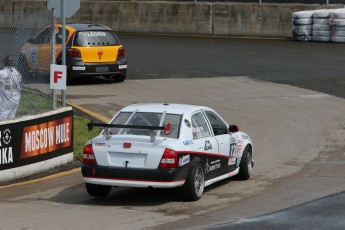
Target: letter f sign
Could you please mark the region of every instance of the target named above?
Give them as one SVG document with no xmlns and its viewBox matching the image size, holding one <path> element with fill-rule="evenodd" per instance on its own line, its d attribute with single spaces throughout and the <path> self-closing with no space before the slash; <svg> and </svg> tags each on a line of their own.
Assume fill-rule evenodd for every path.
<svg viewBox="0 0 345 230">
<path fill-rule="evenodd" d="M 51 64 L 50 67 L 50 89 L 66 90 L 66 83 L 67 73 L 67 69 L 65 65 L 61 65 Z"/>
<path fill-rule="evenodd" d="M 58 79 L 61 79 L 62 77 L 62 71 L 54 71 L 54 83 L 58 83 Z"/>
</svg>

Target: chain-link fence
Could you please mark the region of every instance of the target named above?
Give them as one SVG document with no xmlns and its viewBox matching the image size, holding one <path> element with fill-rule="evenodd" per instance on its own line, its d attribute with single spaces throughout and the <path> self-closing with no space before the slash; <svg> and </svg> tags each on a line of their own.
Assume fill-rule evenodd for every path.
<svg viewBox="0 0 345 230">
<path fill-rule="evenodd" d="M 0 56 L 1 60 L 0 65 L 0 120 L 5 120 L 28 115 L 33 115 L 46 112 L 52 109 L 52 103 L 53 99 L 49 83 L 49 68 L 52 56 L 50 39 L 51 35 L 51 26 L 52 22 L 51 13 L 47 10 L 39 12 L 28 13 L 18 12 L 0 12 L 0 39 L 2 44 L 0 47 Z"/>
<path fill-rule="evenodd" d="M 237 3 L 250 3 L 254 4 L 256 3 L 260 4 L 269 3 L 278 3 L 276 4 L 283 3 L 302 4 L 315 4 L 324 5 L 341 4 L 345 4 L 345 0 L 180 0 L 178 1 L 189 2 L 218 2 Z M 138 0 L 133 0 L 136 1 Z"/>
</svg>

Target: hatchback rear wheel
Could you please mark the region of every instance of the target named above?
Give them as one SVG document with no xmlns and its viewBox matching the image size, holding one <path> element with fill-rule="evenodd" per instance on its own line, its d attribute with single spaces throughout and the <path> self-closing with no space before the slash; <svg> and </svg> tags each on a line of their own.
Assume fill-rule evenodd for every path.
<svg viewBox="0 0 345 230">
<path fill-rule="evenodd" d="M 126 72 L 119 75 L 113 75 L 112 78 L 112 82 L 117 83 L 123 82 L 126 78 L 127 75 Z"/>
</svg>

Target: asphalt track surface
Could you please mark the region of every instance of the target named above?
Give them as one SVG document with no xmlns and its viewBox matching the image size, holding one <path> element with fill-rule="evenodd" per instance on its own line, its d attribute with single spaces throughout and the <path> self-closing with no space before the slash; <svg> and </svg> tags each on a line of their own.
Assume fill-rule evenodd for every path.
<svg viewBox="0 0 345 230">
<path fill-rule="evenodd" d="M 142 35 L 120 34 L 119 36 L 126 49 L 129 66 L 128 79 L 192 78 L 209 78 L 229 76 L 249 76 L 254 79 L 271 82 L 290 85 L 325 93 L 339 97 L 345 98 L 345 67 L 344 63 L 345 45 L 332 43 L 298 42 L 287 40 L 271 40 L 249 39 L 169 36 L 148 36 Z M 343 200 L 345 193 L 341 193 L 323 199 L 271 214 L 222 225 L 215 227 L 207 226 L 204 228 L 219 229 L 343 229 L 345 225 L 343 218 L 345 214 L 345 209 Z"/>
<path fill-rule="evenodd" d="M 345 197 L 345 193 L 342 193 L 334 195 L 319 200 L 295 207 L 277 212 L 267 215 L 241 220 L 235 223 L 230 224 L 226 224 L 210 227 L 207 229 L 218 230 L 224 230 L 229 229 L 244 230 L 257 229 L 255 230 L 278 229 L 280 230 L 287 229 L 344 229 L 345 223 L 344 217 L 345 213 L 344 203 Z"/>
<path fill-rule="evenodd" d="M 256 106 L 261 102 L 263 108 L 277 107 L 276 113 L 287 120 L 291 128 L 284 130 L 287 134 L 275 133 L 279 137 L 289 137 L 291 130 L 297 130 L 302 133 L 297 138 L 310 133 L 314 135 L 320 131 L 320 137 L 332 139 L 338 133 L 343 135 L 343 130 L 325 130 L 329 121 L 325 120 L 329 114 L 339 119 L 339 111 L 322 111 L 313 107 L 319 100 L 326 110 L 331 110 L 344 104 L 342 100 L 318 93 L 273 84 L 264 82 L 281 83 L 314 90 L 344 98 L 344 44 L 320 43 L 302 43 L 285 40 L 267 40 L 195 37 L 155 36 L 120 34 L 119 36 L 126 49 L 129 64 L 128 81 L 121 84 L 111 84 L 99 78 L 77 81 L 75 86 L 69 87 L 67 99 L 85 105 L 94 111 L 101 111 L 107 118 L 122 105 L 137 101 L 141 94 L 145 94 L 145 88 L 163 86 L 165 81 L 169 86 L 185 84 L 183 90 L 177 91 L 178 96 L 188 102 L 188 96 L 182 93 L 195 84 L 198 88 L 210 84 L 210 93 L 218 94 L 214 101 L 204 100 L 202 93 L 190 96 L 198 97 L 206 103 L 212 104 L 241 101 L 247 107 Z M 157 217 L 168 221 L 167 225 L 162 224 L 155 229 L 184 229 L 194 225 L 200 228 L 244 229 L 344 229 L 345 225 L 342 219 L 344 211 L 343 202 L 344 194 L 340 193 L 322 200 L 317 200 L 324 194 L 344 191 L 344 162 L 334 162 L 343 159 L 344 137 L 339 137 L 338 142 L 333 140 L 333 147 L 340 143 L 335 152 L 320 154 L 316 162 L 307 163 L 310 159 L 305 159 L 298 163 L 279 155 L 279 159 L 270 159 L 262 155 L 254 169 L 256 175 L 246 183 L 235 181 L 227 181 L 207 189 L 202 201 L 191 204 L 180 204 L 173 199 L 174 195 L 171 191 L 165 193 L 165 198 L 161 196 L 159 191 L 120 190 L 104 201 L 90 198 L 86 195 L 82 184 L 74 184 L 79 180 L 80 174 L 61 181 L 62 187 L 58 189 L 55 181 L 24 186 L 13 193 L 1 194 L 1 200 L 5 200 L 3 204 L 10 207 L 8 212 L 1 213 L 7 226 L 26 227 L 9 221 L 13 214 L 33 213 L 46 218 L 51 213 L 56 216 L 55 222 L 60 222 L 64 215 L 77 219 L 90 213 L 100 218 L 114 211 L 113 218 L 133 220 L 133 215 L 145 215 L 149 222 L 153 212 Z M 259 152 L 264 153 L 265 147 L 277 148 L 264 140 L 268 138 L 271 129 L 278 130 L 286 127 L 275 122 L 276 118 L 269 112 L 261 111 L 259 104 L 257 114 L 246 114 L 243 110 L 234 111 L 226 118 L 237 117 L 244 127 L 263 146 L 257 146 Z M 265 165 L 279 163 L 279 160 L 286 160 L 285 168 L 306 167 L 305 172 L 299 178 L 294 175 L 280 183 L 273 178 L 281 171 L 271 170 L 277 174 L 265 174 Z M 290 203 L 291 209 L 251 218 L 263 208 L 278 209 L 284 198 Z M 263 195 L 257 191 L 267 178 L 277 184 L 276 191 L 268 190 Z M 251 197 L 244 194 L 246 205 L 242 206 L 236 201 L 237 193 L 242 193 L 241 186 L 245 186 L 246 192 L 256 194 Z M 117 104 L 102 105 L 101 101 L 110 100 L 110 90 L 123 101 Z M 250 125 L 256 117 L 265 117 L 257 127 L 263 131 L 251 129 Z M 291 109 L 279 111 L 286 105 L 292 108 L 305 108 L 305 113 L 295 115 Z M 284 145 L 284 141 L 276 137 L 282 145 L 279 151 L 288 152 L 295 149 L 290 145 Z M 300 187 L 309 187 L 317 188 L 309 194 L 299 192 Z M 216 82 L 222 83 L 218 87 L 225 94 L 223 99 L 218 91 L 216 83 L 212 83 L 212 78 L 219 78 Z M 318 201 L 294 207 L 298 203 L 305 198 Z M 232 212 L 222 207 L 222 199 L 233 206 Z M 230 91 L 239 98 L 226 98 L 226 88 Z M 27 196 L 15 196 L 20 190 L 31 191 Z M 310 126 L 314 120 L 324 122 L 318 127 Z M 213 218 L 212 224 L 203 225 L 203 221 Z M 111 220 L 103 218 L 104 226 L 109 226 Z M 28 221 L 28 226 L 37 226 L 26 218 L 22 216 L 23 220 Z M 291 138 L 295 141 L 308 143 L 309 138 L 302 140 Z M 142 79 L 163 79 L 145 83 Z M 247 96 L 239 94 L 242 89 L 248 91 Z M 148 92 L 152 99 L 156 100 L 154 92 Z M 270 128 L 266 125 L 271 123 L 279 126 Z M 204 209 L 214 210 L 213 212 L 203 213 Z M 256 92 L 260 92 L 260 98 L 255 98 Z M 165 99 L 167 95 L 160 94 L 161 99 Z M 217 105 L 224 112 L 227 108 Z M 329 172 L 329 166 L 337 169 Z M 245 120 L 252 119 L 246 126 Z M 237 114 L 245 114 L 240 119 Z M 41 223 L 40 228 L 48 226 Z M 236 86 L 230 89 L 228 84 Z M 240 220 L 236 216 L 245 216 Z M 41 209 L 47 212 L 36 212 Z M 248 216 L 242 213 L 253 213 Z M 94 102 L 100 103 L 98 108 Z M 192 217 L 184 219 L 188 214 Z M 303 153 L 308 157 L 307 150 Z M 119 208 L 123 215 L 117 212 Z M 323 221 L 319 226 L 317 221 Z M 304 131 L 303 124 L 308 130 Z M 306 145 L 310 148 L 318 147 Z M 51 205 L 55 209 L 48 209 Z M 127 92 L 120 88 L 126 88 Z"/>
<path fill-rule="evenodd" d="M 129 69 L 128 79 L 186 78 L 204 78 L 236 76 L 249 76 L 255 79 L 290 85 L 322 92 L 339 97 L 345 98 L 345 66 L 344 61 L 345 45 L 340 43 L 299 42 L 288 40 L 244 39 L 217 37 L 192 37 L 170 36 L 154 36 L 119 34 L 120 41 L 125 45 Z"/>
</svg>

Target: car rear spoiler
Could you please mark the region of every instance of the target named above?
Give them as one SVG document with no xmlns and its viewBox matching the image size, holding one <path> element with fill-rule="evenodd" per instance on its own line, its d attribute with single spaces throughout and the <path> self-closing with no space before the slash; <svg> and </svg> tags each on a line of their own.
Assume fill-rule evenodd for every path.
<svg viewBox="0 0 345 230">
<path fill-rule="evenodd" d="M 154 141 L 157 134 L 155 131 L 159 130 L 163 130 L 166 136 L 168 136 L 170 133 L 170 123 L 169 123 L 165 126 L 149 126 L 129 125 L 112 124 L 104 123 L 94 123 L 92 119 L 87 125 L 88 129 L 90 132 L 93 128 L 94 127 L 102 127 L 105 131 L 105 136 L 108 140 L 111 136 L 108 131 L 108 128 L 128 128 L 139 129 L 150 130 L 150 134 L 151 142 L 153 142 Z"/>
</svg>

